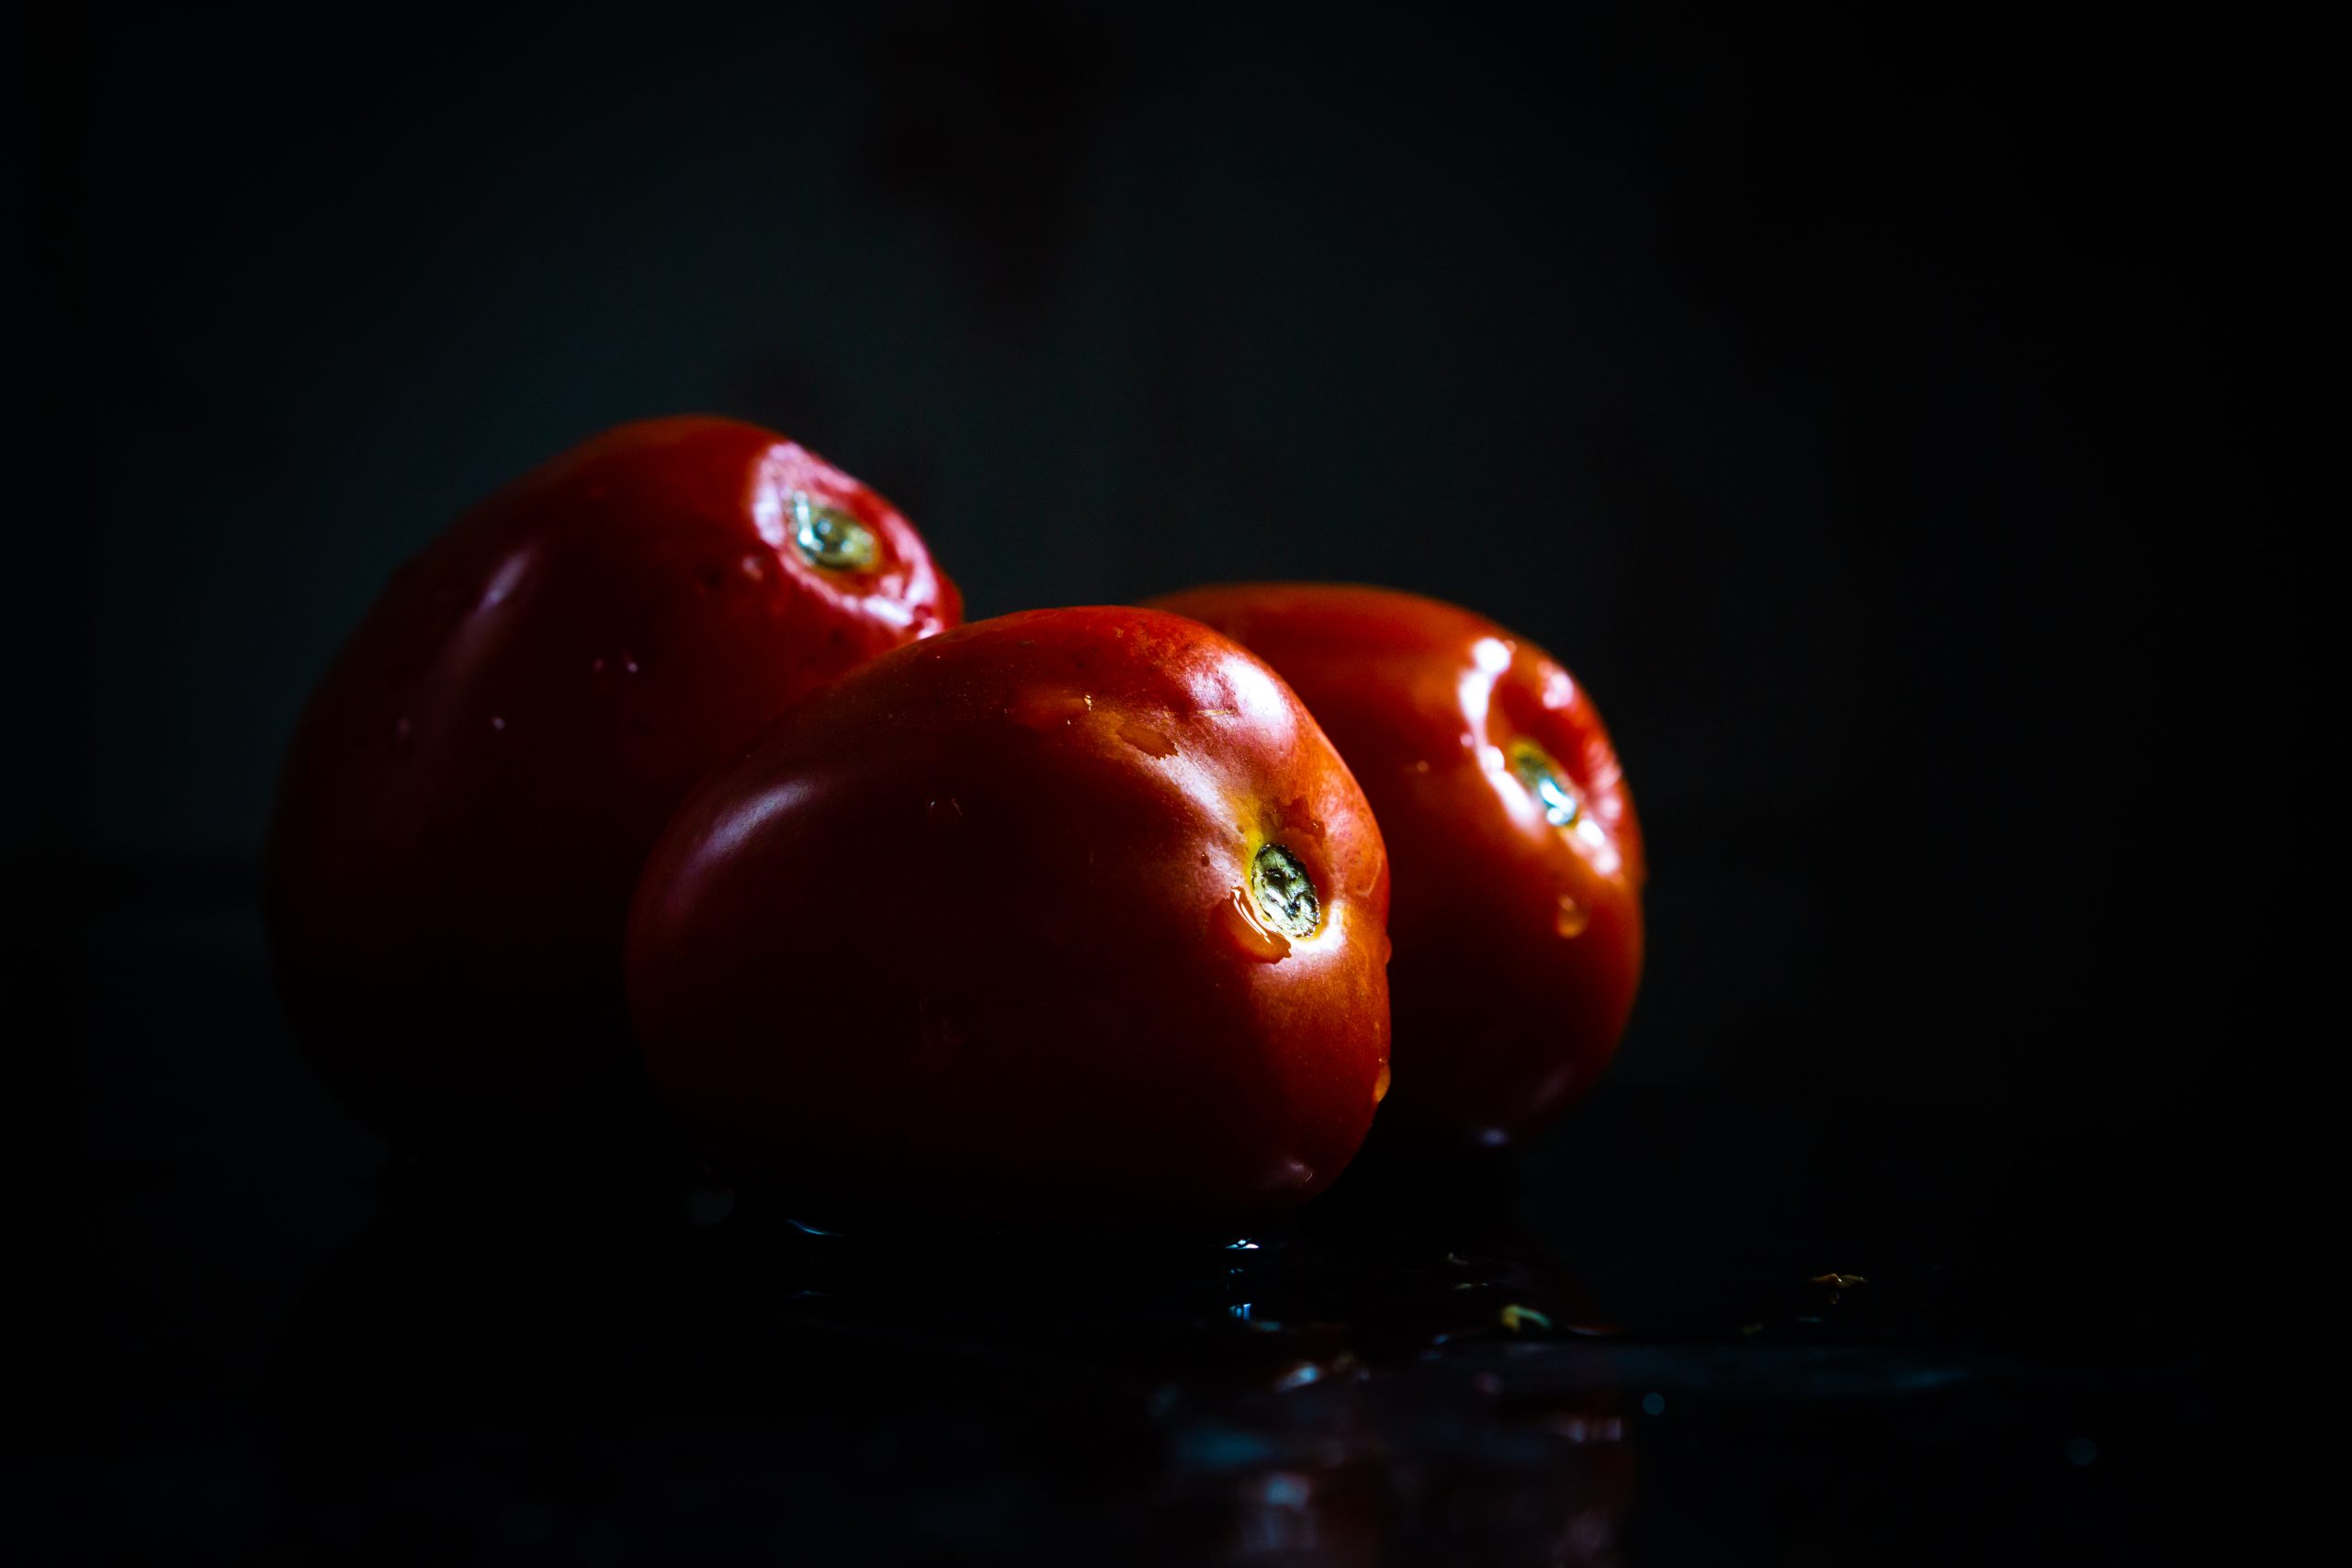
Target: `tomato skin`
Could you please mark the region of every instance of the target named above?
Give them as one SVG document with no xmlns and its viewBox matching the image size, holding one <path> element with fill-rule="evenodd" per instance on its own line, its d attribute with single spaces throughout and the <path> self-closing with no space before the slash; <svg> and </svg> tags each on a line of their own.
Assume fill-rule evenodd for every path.
<svg viewBox="0 0 2352 1568">
<path fill-rule="evenodd" d="M 466 513 L 394 575 L 308 703 L 285 759 L 269 840 L 266 909 L 279 987 L 295 1033 L 316 1066 L 356 1111 L 393 1138 L 430 1146 L 565 1138 L 635 1110 L 645 1098 L 628 1027 L 619 957 L 628 901 L 645 853 L 686 791 L 787 705 L 865 658 L 957 623 L 961 601 L 912 529 L 883 499 L 782 436 L 733 421 L 686 416 L 622 425 L 553 460 Z M 815 564 L 794 541 L 796 491 L 858 520 L 878 548 L 866 570 L 841 573 Z"/>
<path fill-rule="evenodd" d="M 631 1006 L 656 1088 L 707 1154 L 740 1179 L 813 1205 L 1021 1224 L 1238 1223 L 1291 1209 L 1332 1180 L 1363 1141 L 1387 1075 L 1386 870 L 1378 828 L 1348 771 L 1290 691 L 1243 649 L 1193 622 L 1135 608 L 1034 611 L 973 625 L 876 660 L 786 716 L 688 800 L 650 858 L 631 916 L 628 956 Z M 1235 899 L 1271 841 L 1295 854 L 1318 889 L 1321 923 L 1294 941 L 1246 920 Z"/>
<path fill-rule="evenodd" d="M 1455 605 L 1385 589 L 1339 585 L 1261 583 L 1203 587 L 1152 602 L 1220 629 L 1266 660 L 1293 686 L 1349 762 L 1381 820 L 1394 871 L 1392 1002 L 1397 1043 L 1396 1087 L 1381 1117 L 1381 1144 L 1440 1151 L 1509 1145 L 1541 1129 L 1588 1089 L 1615 1051 L 1633 1005 L 1643 959 L 1643 838 L 1613 746 L 1581 685 L 1539 648 Z M 1530 739 L 1558 762 L 1583 803 L 1575 826 L 1555 827 L 1511 764 L 1515 747 Z"/>
</svg>

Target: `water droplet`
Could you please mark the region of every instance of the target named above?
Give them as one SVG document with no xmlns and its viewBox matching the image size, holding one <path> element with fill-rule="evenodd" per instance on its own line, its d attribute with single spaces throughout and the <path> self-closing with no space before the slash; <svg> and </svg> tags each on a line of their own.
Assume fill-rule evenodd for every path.
<svg viewBox="0 0 2352 1568">
<path fill-rule="evenodd" d="M 1248 896 L 1243 888 L 1234 887 L 1228 899 L 1216 906 L 1214 919 L 1235 947 L 1249 958 L 1269 964 L 1282 961 L 1290 954 L 1290 941 L 1279 931 L 1269 930 L 1252 915 Z"/>
<path fill-rule="evenodd" d="M 1553 1322 L 1549 1315 L 1536 1309 L 1515 1303 L 1509 1303 L 1500 1308 L 1498 1314 L 1499 1323 L 1508 1331 L 1516 1334 L 1532 1325 L 1548 1331 L 1553 1328 Z"/>
<path fill-rule="evenodd" d="M 763 564 L 757 555 L 746 554 L 740 558 L 739 566 L 743 577 L 755 583 L 764 581 L 765 572 Z"/>
<path fill-rule="evenodd" d="M 1375 1105 L 1384 1100 L 1391 1086 L 1392 1075 L 1390 1064 L 1385 1059 L 1379 1066 L 1374 1083 L 1373 1097 Z"/>
<path fill-rule="evenodd" d="M 1554 1416 L 1544 1424 L 1546 1429 L 1572 1443 L 1580 1444 L 1596 1440 L 1605 1428 L 1605 1421 L 1599 1419 L 1590 1419 L 1581 1415 L 1570 1414 Z"/>
<path fill-rule="evenodd" d="M 1270 1194 L 1286 1193 L 1309 1187 L 1315 1182 L 1316 1173 L 1312 1167 L 1295 1157 L 1283 1156 L 1279 1163 L 1262 1175 L 1257 1183 L 1258 1190 Z"/>
<path fill-rule="evenodd" d="M 492 715 L 490 719 L 490 726 L 493 731 L 503 732 L 506 728 L 506 722 L 502 716 Z"/>
<path fill-rule="evenodd" d="M 1430 772 L 1431 764 L 1428 759 L 1416 759 L 1410 763 L 1409 771 L 1417 774 L 1426 774 Z"/>
<path fill-rule="evenodd" d="M 1573 938 L 1581 934 L 1589 928 L 1590 916 L 1586 908 L 1571 896 L 1564 894 L 1557 898 L 1555 924 L 1555 930 L 1562 938 Z"/>
<path fill-rule="evenodd" d="M 623 667 L 626 673 L 632 675 L 639 674 L 640 667 L 637 660 L 632 657 L 625 654 Z"/>
<path fill-rule="evenodd" d="M 1311 1362 L 1298 1362 L 1276 1378 L 1273 1387 L 1276 1392 L 1292 1392 L 1320 1381 L 1324 1374 L 1321 1368 Z"/>
<path fill-rule="evenodd" d="M 1122 720 L 1117 731 L 1120 739 L 1129 745 L 1151 757 L 1162 759 L 1174 755 L 1177 750 L 1175 744 L 1164 732 L 1131 717 Z"/>
<path fill-rule="evenodd" d="M 1091 712 L 1092 702 L 1090 694 L 1071 690 L 1065 689 L 1023 692 L 1006 711 L 1008 716 L 1024 728 L 1042 732 L 1057 728 L 1069 726 Z"/>
</svg>

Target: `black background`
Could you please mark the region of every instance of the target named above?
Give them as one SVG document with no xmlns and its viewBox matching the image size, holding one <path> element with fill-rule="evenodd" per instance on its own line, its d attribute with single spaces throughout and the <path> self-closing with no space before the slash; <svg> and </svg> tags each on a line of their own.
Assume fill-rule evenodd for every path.
<svg viewBox="0 0 2352 1568">
<path fill-rule="evenodd" d="M 382 1152 L 308 1082 L 274 1016 L 251 895 L 277 755 L 305 692 L 391 567 L 479 493 L 610 423 L 695 409 L 785 429 L 894 497 L 983 615 L 1254 576 L 1381 581 L 1464 601 L 1544 644 L 1584 679 L 1613 727 L 1652 840 L 1651 964 L 1625 1051 L 1604 1089 L 1514 1171 L 1518 1201 L 1606 1305 L 1673 1318 L 1736 1280 L 1882 1263 L 1949 1280 L 1907 1331 L 2077 1363 L 2210 1354 L 2253 1367 L 2268 1411 L 2321 1409 L 2340 1143 L 2320 1074 L 2341 1032 L 2293 1007 L 2335 952 L 2302 738 L 2331 724 L 2296 537 L 2341 509 L 2317 483 L 2343 410 L 2333 392 L 2341 73 L 2312 43 L 2258 22 L 2064 7 L 1845 19 L 1775 7 L 1578 6 L 1544 26 L 1477 4 L 1427 14 L 889 4 L 858 7 L 322 8 L 296 17 L 194 7 L 52 7 L 17 22 L 21 375 L 6 598 L 0 817 L 12 867 L 9 1013 L 29 1021 L 19 1100 L 67 1150 L 35 1204 L 66 1247 L 48 1304 L 100 1331 L 86 1376 L 115 1393 L 59 1462 L 91 1496 L 198 1489 L 147 1433 L 155 1388 L 235 1389 L 376 1201 Z M 2230 1471 L 2232 1485 L 2342 1474 L 2341 1435 Z"/>
</svg>

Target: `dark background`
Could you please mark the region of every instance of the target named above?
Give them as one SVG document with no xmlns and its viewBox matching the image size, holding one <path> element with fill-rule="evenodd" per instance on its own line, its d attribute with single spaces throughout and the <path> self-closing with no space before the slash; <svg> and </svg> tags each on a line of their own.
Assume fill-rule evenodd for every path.
<svg viewBox="0 0 2352 1568">
<path fill-rule="evenodd" d="M 896 499 L 983 615 L 1254 576 L 1363 579 L 1458 598 L 1547 646 L 1595 693 L 1619 740 L 1652 843 L 1651 964 L 1636 1020 L 1605 1089 L 1515 1170 L 1519 1200 L 1605 1302 L 1673 1316 L 1738 1272 L 1883 1266 L 1955 1280 L 1909 1332 L 2056 1358 L 2254 1357 L 2268 1412 L 2318 1408 L 2341 1140 L 2317 1070 L 2342 1042 L 2292 1005 L 2334 955 L 2301 737 L 2334 718 L 2313 691 L 2319 626 L 2289 542 L 2341 510 L 2314 482 L 2341 423 L 2329 217 L 2340 204 L 2341 71 L 2310 39 L 2228 21 L 2058 6 L 1846 20 L 1779 7 L 1573 6 L 1544 27 L 1479 4 L 1388 17 L 1299 9 L 886 6 L 319 9 L 295 17 L 182 6 L 49 7 L 17 22 L 20 380 L 0 694 L 12 914 L 8 1012 L 42 1022 L 20 1100 L 65 1151 L 47 1217 L 68 1249 L 52 1305 L 103 1326 L 107 1386 L 232 1388 L 375 1202 L 382 1152 L 308 1082 L 274 1015 L 252 895 L 277 757 L 305 693 L 392 567 L 475 496 L 605 425 L 665 412 L 722 412 L 788 431 Z M 83 1431 L 85 1481 L 120 1432 Z M 2340 1479 L 2341 1435 L 2300 1459 Z"/>
</svg>

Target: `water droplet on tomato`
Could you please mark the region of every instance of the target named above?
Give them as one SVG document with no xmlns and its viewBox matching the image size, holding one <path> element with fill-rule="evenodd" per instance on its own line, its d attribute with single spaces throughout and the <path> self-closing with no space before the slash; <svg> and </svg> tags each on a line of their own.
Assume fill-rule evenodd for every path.
<svg viewBox="0 0 2352 1568">
<path fill-rule="evenodd" d="M 1290 954 L 1290 942 L 1286 936 L 1261 924 L 1251 913 L 1247 890 L 1236 886 L 1227 900 L 1216 906 L 1214 919 L 1237 950 L 1255 961 L 1272 964 L 1282 961 Z"/>
<path fill-rule="evenodd" d="M 1375 1105 L 1384 1100 L 1391 1086 L 1392 1075 L 1390 1064 L 1384 1060 L 1379 1066 L 1374 1083 L 1373 1097 Z"/>
<path fill-rule="evenodd" d="M 493 731 L 503 733 L 506 728 L 506 722 L 502 716 L 492 715 L 490 719 L 490 726 Z"/>
<path fill-rule="evenodd" d="M 1564 894 L 1557 898 L 1555 923 L 1555 930 L 1562 938 L 1573 938 L 1584 932 L 1589 924 L 1589 911 L 1573 897 Z"/>
<path fill-rule="evenodd" d="M 1022 727 L 1041 732 L 1073 724 L 1091 712 L 1092 701 L 1090 694 L 1072 690 L 1064 689 L 1024 692 L 1006 710 L 1007 716 Z"/>
<path fill-rule="evenodd" d="M 1130 716 L 1122 721 L 1117 731 L 1119 738 L 1131 747 L 1153 758 L 1162 759 L 1174 755 L 1177 750 L 1175 744 L 1164 732 Z"/>
<path fill-rule="evenodd" d="M 1317 1178 L 1314 1168 L 1294 1156 L 1285 1156 L 1256 1183 L 1260 1191 L 1272 1194 L 1288 1192 L 1311 1186 Z"/>
</svg>

